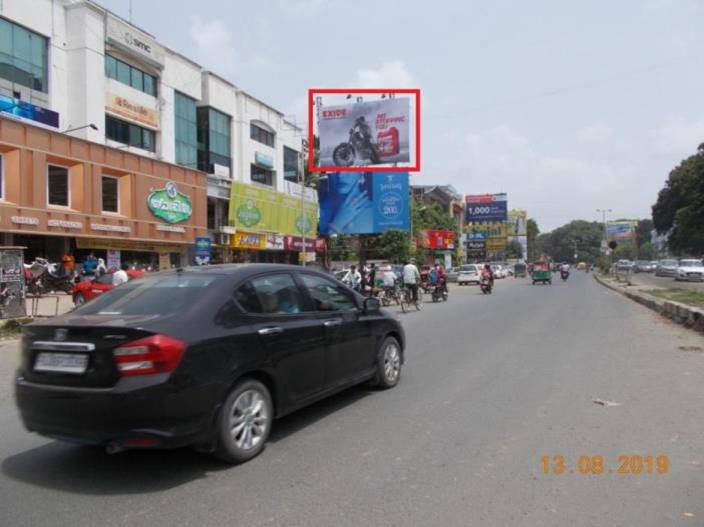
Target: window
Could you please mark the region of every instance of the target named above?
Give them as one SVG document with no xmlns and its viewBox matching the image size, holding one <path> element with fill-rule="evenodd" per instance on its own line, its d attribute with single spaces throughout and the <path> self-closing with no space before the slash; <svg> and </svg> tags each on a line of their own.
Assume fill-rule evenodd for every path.
<svg viewBox="0 0 704 527">
<path fill-rule="evenodd" d="M 153 152 L 155 151 L 155 132 L 131 123 L 126 122 L 106 114 L 106 122 L 105 126 L 106 134 L 106 138 L 119 142 L 126 145 L 132 146 Z"/>
<path fill-rule="evenodd" d="M 301 274 L 302 281 L 308 289 L 314 302 L 316 311 L 338 311 L 356 309 L 357 305 L 353 297 L 341 286 L 319 276 L 305 274 Z"/>
<path fill-rule="evenodd" d="M 68 168 L 54 165 L 48 165 L 48 204 L 51 205 L 69 207 L 69 173 Z"/>
<path fill-rule="evenodd" d="M 127 85 L 153 96 L 157 96 L 156 89 L 156 77 L 124 62 L 106 53 L 105 58 L 105 75 Z"/>
<path fill-rule="evenodd" d="M 255 278 L 238 288 L 235 293 L 236 300 L 247 312 L 263 314 L 291 314 L 303 311 L 303 302 L 298 288 L 291 275 L 287 274 L 275 274 Z"/>
<path fill-rule="evenodd" d="M 252 123 L 250 126 L 250 135 L 251 139 L 255 140 L 261 143 L 269 146 L 273 148 L 274 146 L 274 142 L 275 134 L 260 127 Z"/>
<path fill-rule="evenodd" d="M 210 107 L 201 107 L 197 109 L 198 125 L 197 135 L 198 143 L 198 168 L 206 172 L 214 173 L 213 165 L 217 164 L 230 168 L 231 164 L 230 136 L 231 124 L 231 117 Z"/>
<path fill-rule="evenodd" d="M 251 164 L 251 181 L 265 185 L 272 186 L 274 185 L 274 171 L 268 170 L 255 164 Z"/>
<path fill-rule="evenodd" d="M 197 135 L 197 122 L 195 100 L 178 92 L 175 92 L 175 131 L 176 163 L 193 168 L 197 168 L 197 152 L 198 148 Z"/>
<path fill-rule="evenodd" d="M 40 35 L 0 17 L 0 77 L 37 91 L 48 92 L 47 53 L 48 39 Z"/>
<path fill-rule="evenodd" d="M 119 180 L 117 177 L 107 176 L 102 176 L 102 211 L 117 213 L 119 212 Z"/>
<path fill-rule="evenodd" d="M 300 178 L 299 165 L 299 153 L 291 148 L 284 146 L 283 151 L 284 149 L 284 179 L 291 181 L 298 182 Z"/>
</svg>

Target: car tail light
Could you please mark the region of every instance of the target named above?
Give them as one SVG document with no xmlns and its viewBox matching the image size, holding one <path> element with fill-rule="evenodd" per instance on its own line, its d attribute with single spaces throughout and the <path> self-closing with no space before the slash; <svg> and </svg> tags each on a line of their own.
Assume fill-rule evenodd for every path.
<svg viewBox="0 0 704 527">
<path fill-rule="evenodd" d="M 154 335 L 121 346 L 115 349 L 113 353 L 116 360 L 118 369 L 121 376 L 139 375 L 171 372 L 176 369 L 186 347 L 185 343 L 177 339 L 163 335 Z"/>
</svg>

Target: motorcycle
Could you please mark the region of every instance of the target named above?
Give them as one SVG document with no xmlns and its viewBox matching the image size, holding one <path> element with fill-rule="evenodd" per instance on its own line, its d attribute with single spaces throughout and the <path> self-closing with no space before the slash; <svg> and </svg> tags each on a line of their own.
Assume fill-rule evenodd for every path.
<svg viewBox="0 0 704 527">
<path fill-rule="evenodd" d="M 366 141 L 363 137 L 352 129 L 350 132 L 348 142 L 340 143 L 333 151 L 333 161 L 336 166 L 352 166 L 357 158 L 365 159 L 369 159 L 373 165 L 380 163 L 380 157 L 376 145 L 370 141 Z"/>
<path fill-rule="evenodd" d="M 569 275 L 569 271 L 563 271 L 565 270 L 561 271 L 560 270 L 560 274 L 563 281 L 565 281 L 568 279 Z"/>
<path fill-rule="evenodd" d="M 431 297 L 433 302 L 437 302 L 441 300 L 443 301 L 447 301 L 449 293 L 447 288 L 446 283 L 442 282 L 434 285 L 431 291 Z"/>
<path fill-rule="evenodd" d="M 74 284 L 74 278 L 73 273 L 65 274 L 59 274 L 57 264 L 48 262 L 46 259 L 37 257 L 33 263 L 28 266 L 24 265 L 26 270 L 27 268 L 35 280 L 40 282 L 38 289 L 39 292 L 34 294 L 41 294 L 48 291 L 62 291 L 68 294 L 72 292 Z"/>
<path fill-rule="evenodd" d="M 479 284 L 480 286 L 480 290 L 481 290 L 483 294 L 491 294 L 492 290 L 492 286 L 491 281 L 487 278 L 482 277 Z"/>
</svg>

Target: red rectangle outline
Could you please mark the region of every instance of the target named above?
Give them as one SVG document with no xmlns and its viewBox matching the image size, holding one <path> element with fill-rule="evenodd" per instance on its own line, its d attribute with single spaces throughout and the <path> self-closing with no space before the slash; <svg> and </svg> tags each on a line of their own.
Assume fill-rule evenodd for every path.
<svg viewBox="0 0 704 527">
<path fill-rule="evenodd" d="M 356 88 L 308 88 L 308 95 L 308 168 L 310 172 L 419 172 L 421 168 L 420 158 L 421 144 L 420 130 L 421 126 L 421 90 L 417 88 L 406 89 Z M 323 166 L 318 167 L 314 165 L 314 135 L 313 122 L 314 94 L 354 94 L 382 94 L 386 93 L 397 94 L 413 94 L 416 100 L 415 115 L 415 165 L 410 167 L 377 167 L 373 166 L 347 167 Z"/>
</svg>

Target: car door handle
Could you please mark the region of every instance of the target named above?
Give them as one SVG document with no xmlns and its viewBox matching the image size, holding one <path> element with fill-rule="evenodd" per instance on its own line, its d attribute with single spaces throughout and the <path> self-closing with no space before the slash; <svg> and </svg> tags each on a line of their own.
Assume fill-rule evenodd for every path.
<svg viewBox="0 0 704 527">
<path fill-rule="evenodd" d="M 331 320 L 327 320 L 322 323 L 326 327 L 333 327 L 341 325 L 342 321 L 339 319 L 335 319 Z"/>
<path fill-rule="evenodd" d="M 283 328 L 275 326 L 276 327 L 269 327 L 263 328 L 258 330 L 258 334 L 264 336 L 272 335 L 281 333 L 283 332 Z"/>
</svg>

